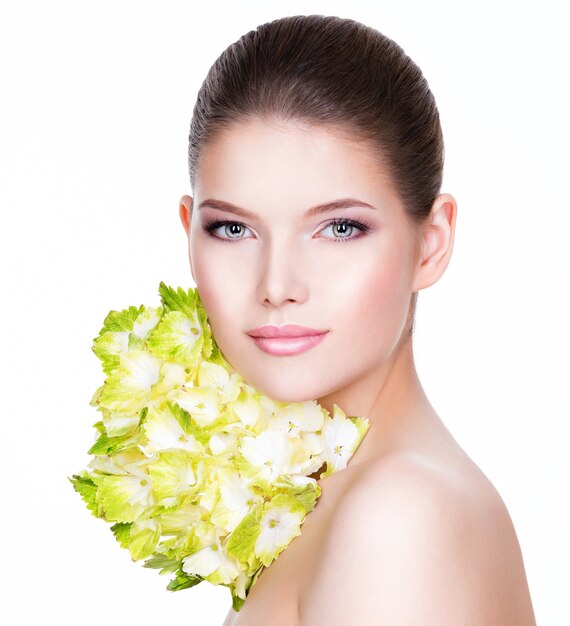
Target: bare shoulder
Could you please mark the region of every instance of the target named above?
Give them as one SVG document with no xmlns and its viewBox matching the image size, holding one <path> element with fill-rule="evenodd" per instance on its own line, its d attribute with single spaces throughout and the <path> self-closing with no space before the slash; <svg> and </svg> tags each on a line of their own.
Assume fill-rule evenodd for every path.
<svg viewBox="0 0 570 626">
<path fill-rule="evenodd" d="M 314 576 L 305 592 L 301 605 L 301 626 L 375 624 L 396 626 L 420 623 L 425 626 L 466 623 L 484 626 L 535 626 L 535 621 L 519 545 L 511 519 L 501 497 L 482 472 L 445 468 L 420 455 L 394 454 L 367 466 L 339 502 L 324 537 Z"/>
</svg>

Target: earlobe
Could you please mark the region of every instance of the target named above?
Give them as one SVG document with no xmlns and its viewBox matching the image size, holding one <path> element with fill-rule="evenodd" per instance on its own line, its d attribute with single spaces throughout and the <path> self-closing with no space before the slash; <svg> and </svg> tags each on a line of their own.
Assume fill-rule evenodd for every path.
<svg viewBox="0 0 570 626">
<path fill-rule="evenodd" d="M 184 195 L 181 199 L 179 205 L 179 212 L 180 218 L 187 235 L 189 235 L 190 225 L 192 212 L 193 200 L 190 196 Z"/>
<path fill-rule="evenodd" d="M 450 261 L 453 245 L 457 212 L 457 203 L 454 197 L 450 194 L 445 193 L 438 196 L 434 202 L 428 221 L 422 230 L 421 253 L 416 271 L 415 283 L 412 291 L 418 291 L 432 285 L 441 277 Z"/>
</svg>

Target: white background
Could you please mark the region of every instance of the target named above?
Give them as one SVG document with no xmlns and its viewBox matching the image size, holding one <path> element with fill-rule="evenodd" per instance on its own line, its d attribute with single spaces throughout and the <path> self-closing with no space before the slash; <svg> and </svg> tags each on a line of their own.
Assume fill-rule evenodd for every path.
<svg viewBox="0 0 570 626">
<path fill-rule="evenodd" d="M 105 522 L 92 517 L 66 478 L 86 465 L 99 414 L 87 403 L 104 377 L 90 345 L 108 311 L 134 304 L 158 305 L 158 283 L 192 287 L 184 233 L 178 217 L 178 197 L 191 192 L 186 169 L 186 140 L 196 93 L 211 64 L 228 45 L 259 24 L 284 15 L 319 13 L 354 18 L 376 28 L 397 41 L 422 69 L 438 101 L 446 145 L 445 191 L 454 194 L 459 206 L 454 252 L 449 268 L 437 284 L 419 294 L 415 343 L 418 370 L 430 399 L 456 438 L 497 487 L 508 507 L 521 544 L 538 623 L 544 626 L 570 624 L 570 540 L 568 434 L 569 281 L 568 152 L 569 139 L 568 38 L 563 2 L 493 2 L 391 1 L 232 3 L 69 1 L 4 2 L 0 11 L 1 96 L 0 101 L 0 235 L 3 347 L 1 450 L 2 611 L 10 624 L 157 624 L 220 625 L 230 606 L 229 590 L 207 584 L 173 594 L 164 590 L 169 579 L 130 561 L 129 553 L 119 547 Z"/>
</svg>

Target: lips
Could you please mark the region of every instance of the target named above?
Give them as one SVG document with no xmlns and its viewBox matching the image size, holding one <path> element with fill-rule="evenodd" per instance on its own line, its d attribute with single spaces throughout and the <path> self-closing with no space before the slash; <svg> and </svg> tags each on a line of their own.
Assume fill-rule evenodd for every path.
<svg viewBox="0 0 570 626">
<path fill-rule="evenodd" d="M 291 324 L 286 324 L 281 326 L 267 325 L 247 331 L 247 334 L 253 337 L 266 338 L 285 338 L 308 337 L 321 335 L 329 331 L 326 330 L 321 330 L 299 325 Z"/>
<path fill-rule="evenodd" d="M 290 324 L 286 324 L 278 327 L 273 325 L 266 325 L 247 332 L 252 338 L 256 345 L 263 351 L 269 354 L 277 356 L 292 356 L 306 351 L 312 348 L 321 342 L 325 337 L 329 330 L 320 330 L 304 326 Z"/>
</svg>

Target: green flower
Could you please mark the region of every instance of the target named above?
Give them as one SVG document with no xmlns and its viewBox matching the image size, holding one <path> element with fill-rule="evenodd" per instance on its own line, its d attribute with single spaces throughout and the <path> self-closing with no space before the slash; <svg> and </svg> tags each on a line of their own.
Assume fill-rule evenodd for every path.
<svg viewBox="0 0 570 626">
<path fill-rule="evenodd" d="M 344 468 L 370 426 L 365 418 L 349 417 L 335 404 L 333 417 L 315 401 L 279 403 L 253 389 L 226 361 L 215 342 L 196 289 L 174 289 L 160 283 L 161 306 L 154 308 L 142 306 L 109 312 L 92 348 L 102 364 L 105 381 L 94 393 L 90 402 L 103 416 L 95 425 L 97 437 L 89 452 L 92 456 L 88 469 L 69 478 L 93 515 L 108 521 L 119 544 L 130 552 L 133 561 L 146 559 L 145 566 L 174 576 L 167 588 L 173 590 L 189 588 L 205 580 L 230 588 L 234 607 L 238 611 L 263 568 L 269 566 L 300 532 L 304 518 L 313 510 L 322 490 L 311 475 L 327 464 L 320 478 Z"/>
<path fill-rule="evenodd" d="M 323 426 L 323 435 L 325 442 L 325 448 L 324 457 L 327 462 L 327 471 L 321 477 L 329 475 L 331 473 L 345 468 L 349 460 L 357 448 L 369 427 L 369 421 L 363 418 L 348 418 L 336 403 L 333 410 L 333 418 L 326 421 Z"/>
<path fill-rule="evenodd" d="M 266 567 L 270 564 L 290 542 L 293 538 L 301 533 L 300 527 L 304 519 L 306 512 L 302 504 L 293 497 L 285 494 L 278 494 L 269 502 L 265 506 L 260 522 L 260 531 L 255 543 L 255 553 Z"/>
</svg>

